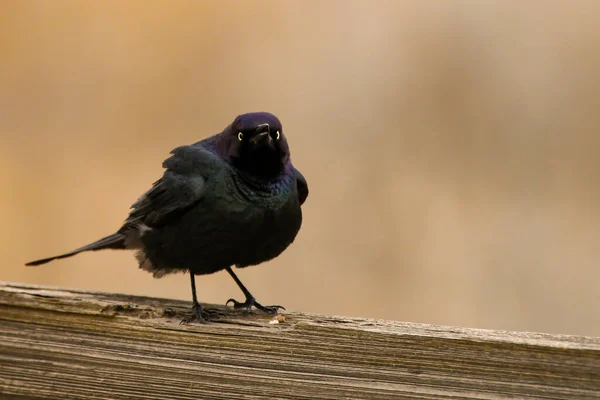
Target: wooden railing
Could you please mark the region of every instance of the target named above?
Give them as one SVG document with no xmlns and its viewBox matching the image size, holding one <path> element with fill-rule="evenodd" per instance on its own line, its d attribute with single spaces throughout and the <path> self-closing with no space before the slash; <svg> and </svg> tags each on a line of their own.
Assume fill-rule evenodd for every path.
<svg viewBox="0 0 600 400">
<path fill-rule="evenodd" d="M 472 329 L 357 318 L 349 318 L 289 312 L 277 319 L 260 312 L 248 314 L 221 306 L 208 306 L 225 314 L 219 320 L 208 324 L 180 325 L 180 321 L 190 309 L 192 303 L 174 300 L 80 291 L 0 282 L 0 398 L 24 399 L 416 399 L 600 399 L 600 338 Z"/>
</svg>

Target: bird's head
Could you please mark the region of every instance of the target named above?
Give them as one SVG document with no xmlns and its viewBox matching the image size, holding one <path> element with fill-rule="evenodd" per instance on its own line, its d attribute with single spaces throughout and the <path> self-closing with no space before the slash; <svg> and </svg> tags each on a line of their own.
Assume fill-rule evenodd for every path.
<svg viewBox="0 0 600 400">
<path fill-rule="evenodd" d="M 265 112 L 255 112 L 240 115 L 223 131 L 220 144 L 222 154 L 237 168 L 253 176 L 268 179 L 276 177 L 285 169 L 290 157 L 289 147 L 283 131 L 281 123 L 275 115 Z"/>
</svg>

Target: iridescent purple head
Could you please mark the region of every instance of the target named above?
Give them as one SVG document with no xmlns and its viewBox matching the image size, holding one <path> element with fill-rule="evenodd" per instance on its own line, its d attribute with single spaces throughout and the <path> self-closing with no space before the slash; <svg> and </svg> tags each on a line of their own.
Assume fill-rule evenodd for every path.
<svg viewBox="0 0 600 400">
<path fill-rule="evenodd" d="M 283 131 L 282 124 L 276 116 L 267 112 L 256 112 L 239 115 L 221 134 L 219 148 L 221 155 L 239 169 L 251 175 L 261 178 L 273 178 L 282 173 L 289 161 L 290 153 L 287 141 Z"/>
</svg>

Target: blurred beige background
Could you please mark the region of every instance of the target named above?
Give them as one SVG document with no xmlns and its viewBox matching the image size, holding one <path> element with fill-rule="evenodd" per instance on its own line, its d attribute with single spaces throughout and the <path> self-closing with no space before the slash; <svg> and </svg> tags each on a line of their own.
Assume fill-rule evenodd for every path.
<svg viewBox="0 0 600 400">
<path fill-rule="evenodd" d="M 0 7 L 0 238 L 3 258 L 0 280 L 190 299 L 189 279 L 180 274 L 158 280 L 138 268 L 131 252 L 92 252 L 37 268 L 24 268 L 24 262 L 73 249 L 114 231 L 123 221 L 132 202 L 162 173 L 161 164 L 172 148 L 217 133 L 239 113 L 262 110 L 274 111 L 282 120 L 291 145 L 294 164 L 308 177 L 311 193 L 304 210 L 305 223 L 295 243 L 282 256 L 269 263 L 239 271 L 240 278 L 263 304 L 283 304 L 290 310 L 489 328 L 600 335 L 600 178 L 600 4 L 596 1 L 317 1 L 213 1 L 5 1 Z M 244 297 L 225 272 L 197 279 L 201 302 L 223 303 L 230 297 Z"/>
</svg>

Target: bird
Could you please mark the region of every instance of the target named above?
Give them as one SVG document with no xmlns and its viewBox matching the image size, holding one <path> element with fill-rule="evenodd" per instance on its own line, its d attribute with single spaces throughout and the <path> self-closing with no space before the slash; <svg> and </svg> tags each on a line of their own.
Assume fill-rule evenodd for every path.
<svg viewBox="0 0 600 400">
<path fill-rule="evenodd" d="M 267 306 L 261 305 L 232 270 L 260 264 L 277 257 L 293 243 L 302 225 L 302 207 L 309 194 L 307 181 L 303 175 L 292 163 L 289 145 L 279 118 L 270 112 L 261 111 L 240 114 L 220 132 L 195 143 L 174 148 L 163 162 L 164 171 L 161 177 L 131 205 L 129 214 L 120 228 L 114 233 L 64 254 L 29 262 L 25 266 L 38 266 L 54 260 L 67 258 L 83 252 L 109 249 L 118 250 L 133 250 L 139 267 L 157 278 L 174 273 L 189 273 L 193 302 L 192 313 L 180 322 L 208 323 L 217 313 L 207 310 L 198 301 L 194 276 L 212 274 L 225 269 L 246 297 L 243 302 L 230 298 L 225 304 L 248 311 L 253 307 L 264 312 L 277 314 L 283 307 L 279 305 Z"/>
</svg>

